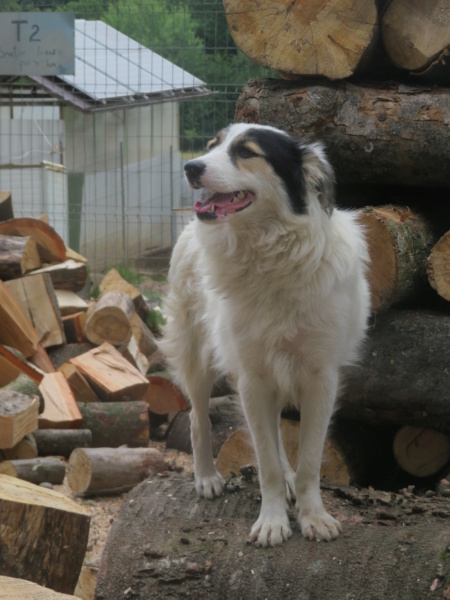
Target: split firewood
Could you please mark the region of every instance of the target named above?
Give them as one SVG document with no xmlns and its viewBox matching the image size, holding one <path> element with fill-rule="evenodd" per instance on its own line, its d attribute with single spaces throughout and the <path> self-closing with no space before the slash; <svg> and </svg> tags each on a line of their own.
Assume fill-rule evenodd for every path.
<svg viewBox="0 0 450 600">
<path fill-rule="evenodd" d="M 61 456 L 68 458 L 73 451 L 77 448 L 86 448 L 92 446 L 92 432 L 88 429 L 39 429 L 34 431 L 32 436 L 35 441 L 39 455 L 44 456 L 54 455 Z"/>
<path fill-rule="evenodd" d="M 60 493 L 5 475 L 0 475 L 0 508 L 2 531 L 2 550 L 1 573 L 7 576 L 27 579 L 57 591 L 72 594 L 75 588 L 87 547 L 90 518 L 87 509 Z M 20 535 L 18 535 L 18 524 L 20 524 Z"/>
<path fill-rule="evenodd" d="M 127 344 L 120 347 L 118 349 L 121 355 L 143 375 L 146 375 L 149 365 L 148 361 L 146 357 L 139 349 L 134 335 L 131 335 L 131 337 Z"/>
<path fill-rule="evenodd" d="M 80 356 L 71 359 L 70 362 L 84 375 L 95 392 L 101 399 L 109 401 L 139 400 L 144 396 L 149 384 L 147 379 L 134 367 L 110 344 L 106 342 L 99 346 Z"/>
<path fill-rule="evenodd" d="M 102 296 L 97 303 L 93 311 L 88 315 L 85 325 L 85 335 L 88 340 L 95 344 L 101 345 L 105 341 L 113 345 L 121 345 L 128 342 L 132 333 L 130 320 L 135 312 L 133 303 L 129 296 L 120 291 L 111 291 Z"/>
<path fill-rule="evenodd" d="M 66 256 L 67 260 L 73 260 L 78 263 L 88 264 L 88 259 L 82 255 L 70 248 L 66 246 Z"/>
<path fill-rule="evenodd" d="M 75 293 L 69 290 L 56 289 L 55 293 L 57 300 L 62 316 L 66 316 L 72 314 L 80 312 L 86 312 L 88 309 L 88 304 L 79 296 Z"/>
<path fill-rule="evenodd" d="M 150 412 L 160 415 L 177 414 L 178 412 L 187 410 L 189 407 L 185 397 L 181 391 L 170 379 L 159 374 L 160 375 L 152 375 L 148 377 L 149 386 L 143 398 L 147 404 Z"/>
<path fill-rule="evenodd" d="M 4 283 L 18 302 L 38 333 L 40 342 L 44 348 L 51 346 L 64 344 L 66 341 L 62 321 L 61 314 L 55 294 L 52 282 L 48 274 L 34 274 Z"/>
<path fill-rule="evenodd" d="M 63 594 L 44 587 L 32 582 L 17 578 L 2 576 L 0 574 L 0 588 L 2 591 L 2 600 L 16 600 L 20 598 L 20 600 L 73 600 L 74 596 L 67 594 Z"/>
<path fill-rule="evenodd" d="M 392 309 L 377 317 L 374 327 L 370 327 L 361 360 L 357 367 L 345 369 L 343 381 L 344 386 L 338 407 L 338 416 L 377 423 L 386 422 L 430 428 L 450 435 L 449 394 L 448 368 L 450 363 L 450 315 L 433 311 L 398 310 Z"/>
<path fill-rule="evenodd" d="M 63 483 L 66 469 L 63 461 L 55 457 L 40 458 L 13 460 L 7 460 L 0 463 L 0 474 L 6 475 L 30 482 L 31 483 L 38 484 L 46 482 L 55 485 L 60 485 Z"/>
<path fill-rule="evenodd" d="M 39 430 L 35 430 L 32 434 L 28 434 L 19 442 L 15 446 L 11 448 L 5 449 L 0 449 L 0 461 L 6 460 L 29 459 L 33 459 L 38 457 L 38 451 L 36 442 L 34 437 L 34 433 Z"/>
<path fill-rule="evenodd" d="M 3 281 L 20 277 L 28 272 L 41 266 L 41 262 L 35 241 L 29 237 L 24 237 L 0 235 L 0 277 Z"/>
<path fill-rule="evenodd" d="M 55 289 L 66 290 L 77 292 L 81 291 L 85 286 L 87 278 L 87 264 L 82 262 L 77 262 L 72 259 L 65 260 L 66 261 L 38 269 L 35 273 L 46 273 L 50 276 Z"/>
<path fill-rule="evenodd" d="M 113 268 L 108 271 L 108 272 L 99 284 L 99 288 L 102 295 L 112 291 L 119 291 L 129 296 L 133 303 L 137 314 L 144 320 L 149 310 L 149 309 L 140 291 L 132 284 L 123 279 L 117 270 Z"/>
<path fill-rule="evenodd" d="M 29 362 L 39 369 L 44 373 L 51 373 L 56 371 L 56 370 L 46 350 L 41 343 L 39 343 L 36 352 L 29 358 Z"/>
<path fill-rule="evenodd" d="M 37 382 L 19 370 L 17 376 L 2 387 L 0 391 L 13 391 L 28 396 L 36 396 L 39 400 L 39 412 L 42 412 L 44 405 L 44 399 L 40 391 L 38 384 L 43 379 L 43 373 L 42 375 L 38 382 Z M 0 358 L 0 372 L 2 369 L 1 357 Z"/>
<path fill-rule="evenodd" d="M 9 391 L 1 388 L 0 393 L 0 449 L 13 448 L 25 435 L 34 431 L 38 426 L 38 419 L 39 399 L 35 396 L 27 396 L 14 391 Z"/>
<path fill-rule="evenodd" d="M 84 354 L 89 351 L 93 348 L 92 344 L 86 342 L 81 344 L 75 343 L 68 343 L 62 346 L 49 349 L 48 352 L 50 358 L 56 369 L 58 369 L 64 364 L 68 362 L 73 358 L 77 357 Z"/>
<path fill-rule="evenodd" d="M 63 373 L 78 403 L 93 402 L 100 402 L 99 398 L 92 389 L 85 378 L 72 363 L 67 362 L 60 366 L 57 370 Z"/>
<path fill-rule="evenodd" d="M 280 128 L 300 137 L 311 136 L 324 142 L 328 156 L 333 167 L 339 184 L 363 182 L 365 186 L 382 182 L 386 185 L 433 186 L 450 187 L 450 137 L 448 133 L 448 116 L 450 108 L 450 97 L 447 88 L 411 86 L 397 84 L 338 82 L 301 81 L 297 82 L 269 79 L 249 80 L 236 103 L 235 122 L 262 123 Z"/>
<path fill-rule="evenodd" d="M 369 249 L 370 259 L 368 277 L 371 293 L 371 305 L 372 311 L 386 309 L 393 304 L 412 295 L 424 287 L 426 280 L 425 270 L 427 257 L 435 239 L 431 228 L 425 219 L 406 208 L 392 206 L 367 207 L 360 212 L 360 220 L 364 225 Z"/>
<path fill-rule="evenodd" d="M 14 348 L 20 352 L 27 358 L 36 352 L 39 341 L 39 335 L 20 305 L 17 300 L 4 283 L 0 281 L 0 343 Z"/>
<path fill-rule="evenodd" d="M 425 74 L 437 77 L 444 73 L 448 76 L 450 72 L 450 64 L 449 60 L 450 50 L 450 6 L 447 0 L 428 0 L 424 2 L 420 0 L 390 0 L 389 4 L 383 13 L 381 25 L 384 46 L 393 63 L 402 68 L 417 74 Z"/>
<path fill-rule="evenodd" d="M 393 446 L 393 450 L 395 458 L 400 467 L 408 473 L 414 476 L 421 477 L 427 477 L 439 473 L 442 469 L 450 460 L 450 436 L 431 429 L 409 426 L 404 426 L 399 429 L 394 438 Z"/>
<path fill-rule="evenodd" d="M 230 32 L 237 46 L 248 56 L 255 61 L 279 72 L 286 77 L 292 77 L 304 75 L 320 75 L 335 79 L 347 78 L 366 65 L 373 56 L 376 49 L 378 38 L 378 20 L 375 0 L 324 0 L 319 5 L 313 0 L 306 0 L 299 5 L 283 0 L 260 0 L 250 3 L 243 3 L 238 0 L 225 0 L 224 5 Z"/>
<path fill-rule="evenodd" d="M 135 339 L 140 352 L 147 358 L 157 350 L 157 345 L 154 337 L 151 331 L 145 322 L 141 318 L 138 313 L 134 313 L 130 321 L 132 333 Z"/>
<path fill-rule="evenodd" d="M 84 329 L 86 320 L 86 312 L 78 312 L 62 317 L 62 321 L 65 335 L 68 343 L 82 343 L 86 341 L 84 333 Z"/>
<path fill-rule="evenodd" d="M 439 295 L 446 300 L 450 301 L 450 230 L 441 237 L 432 249 L 427 261 L 427 273 L 429 282 Z"/>
<path fill-rule="evenodd" d="M 22 354 L 13 348 L 6 346 L 0 345 L 0 385 L 5 385 L 10 383 L 11 379 L 9 379 L 10 376 L 15 379 L 20 373 L 24 374 L 36 383 L 39 384 L 44 376 L 44 372 L 33 364 L 27 361 Z"/>
<path fill-rule="evenodd" d="M 15 218 L 14 217 L 12 203 L 12 197 L 11 192 L 7 191 L 0 191 L 0 221 L 4 221 Z"/>
<path fill-rule="evenodd" d="M 114 493 L 118 494 L 128 491 L 143 480 L 159 471 L 159 473 L 168 469 L 160 452 L 153 448 L 123 448 L 78 448 L 71 454 L 68 465 L 68 483 L 73 492 L 77 495 L 109 494 Z"/>
<path fill-rule="evenodd" d="M 92 447 L 117 447 L 125 445 L 132 447 L 147 447 L 149 442 L 149 417 L 147 404 L 142 401 L 130 401 L 126 402 L 103 402 L 78 404 L 83 417 L 82 427 L 92 431 Z"/>
<path fill-rule="evenodd" d="M 60 372 L 45 374 L 39 386 L 41 392 L 44 398 L 45 404 L 44 410 L 39 417 L 39 429 L 47 428 L 74 429 L 80 428 L 82 423 L 82 416 L 79 409 L 74 395 L 64 375 Z"/>
<path fill-rule="evenodd" d="M 36 243 L 40 258 L 43 263 L 47 263 L 62 262 L 66 260 L 66 255 L 65 246 L 61 238 L 52 227 L 40 220 L 31 218 L 17 218 L 6 221 L 0 222 L 0 234 L 7 235 L 27 237 L 31 237 Z"/>
</svg>

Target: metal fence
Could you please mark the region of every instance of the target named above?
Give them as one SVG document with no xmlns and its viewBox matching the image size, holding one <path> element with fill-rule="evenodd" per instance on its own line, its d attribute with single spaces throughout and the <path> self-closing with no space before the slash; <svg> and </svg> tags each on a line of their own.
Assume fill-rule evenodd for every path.
<svg viewBox="0 0 450 600">
<path fill-rule="evenodd" d="M 24 73 L 0 73 L 0 190 L 12 192 L 15 216 L 37 217 L 46 212 L 50 223 L 69 246 L 86 256 L 95 271 L 115 263 L 142 269 L 158 256 L 166 257 L 180 230 L 191 216 L 192 194 L 183 181 L 183 162 L 200 151 L 216 131 L 233 120 L 235 104 L 242 87 L 250 77 L 268 75 L 267 71 L 251 62 L 236 49 L 227 26 L 222 2 L 218 0 L 75 0 L 67 2 L 58 0 L 2 0 L 2 11 L 28 12 L 32 23 L 33 15 L 65 12 L 74 13 L 75 74 L 42 75 L 28 66 Z M 3 56 L 12 49 L 0 45 L 0 70 Z"/>
</svg>

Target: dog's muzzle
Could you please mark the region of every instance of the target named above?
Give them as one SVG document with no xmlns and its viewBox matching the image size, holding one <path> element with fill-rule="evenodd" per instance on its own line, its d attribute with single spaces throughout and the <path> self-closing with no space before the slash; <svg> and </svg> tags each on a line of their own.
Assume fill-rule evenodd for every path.
<svg viewBox="0 0 450 600">
<path fill-rule="evenodd" d="M 205 163 L 200 160 L 192 160 L 187 162 L 184 168 L 187 179 L 189 183 L 193 188 L 198 189 L 202 187 L 201 178 L 205 171 L 206 167 Z"/>
</svg>

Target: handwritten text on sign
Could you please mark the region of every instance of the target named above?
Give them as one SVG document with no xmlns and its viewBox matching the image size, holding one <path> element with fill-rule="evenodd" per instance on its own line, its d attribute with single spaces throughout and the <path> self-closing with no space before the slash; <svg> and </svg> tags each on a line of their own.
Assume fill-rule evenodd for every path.
<svg viewBox="0 0 450 600">
<path fill-rule="evenodd" d="M 22 13 L 0 13 L 0 75 L 45 75 L 74 74 L 74 15 L 70 13 L 45 13 L 26 12 Z"/>
</svg>

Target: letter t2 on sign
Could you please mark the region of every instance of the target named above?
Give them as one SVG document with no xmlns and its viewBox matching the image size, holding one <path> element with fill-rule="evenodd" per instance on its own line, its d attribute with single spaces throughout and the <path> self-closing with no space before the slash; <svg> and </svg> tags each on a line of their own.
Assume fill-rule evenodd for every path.
<svg viewBox="0 0 450 600">
<path fill-rule="evenodd" d="M 41 13 L 29 12 L 19 13 L 0 13 L 0 75 L 47 75 L 74 74 L 74 13 Z"/>
</svg>

